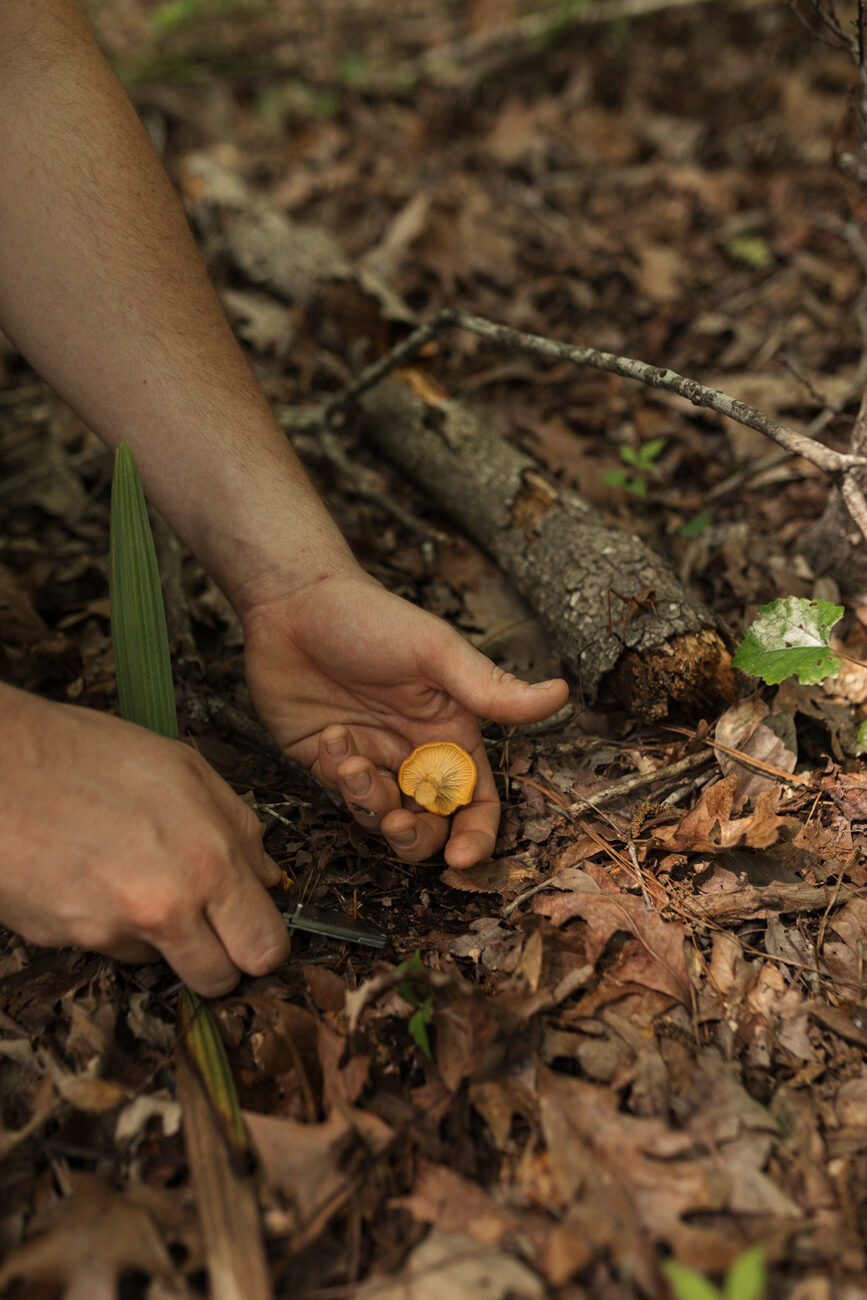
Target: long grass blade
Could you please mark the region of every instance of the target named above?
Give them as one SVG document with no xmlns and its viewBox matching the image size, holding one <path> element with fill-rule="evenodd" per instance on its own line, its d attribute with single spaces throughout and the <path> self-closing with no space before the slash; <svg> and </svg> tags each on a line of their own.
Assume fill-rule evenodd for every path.
<svg viewBox="0 0 867 1300">
<path fill-rule="evenodd" d="M 128 720 L 173 739 L 179 738 L 166 621 L 156 556 L 139 472 L 131 448 L 125 442 L 117 448 L 112 486 L 110 532 L 110 594 L 112 635 L 121 715 Z"/>
<path fill-rule="evenodd" d="M 179 1000 L 181 1039 L 177 1061 L 178 1090 L 182 1105 L 188 1155 L 196 1189 L 214 1300 L 268 1300 L 272 1297 L 254 1185 L 249 1176 L 252 1156 L 229 1063 L 212 1012 L 196 994 L 183 988 Z M 110 588 L 111 624 L 121 716 L 171 739 L 179 739 L 164 605 L 154 545 L 139 473 L 131 448 L 125 442 L 116 451 L 111 501 L 110 548 Z"/>
</svg>

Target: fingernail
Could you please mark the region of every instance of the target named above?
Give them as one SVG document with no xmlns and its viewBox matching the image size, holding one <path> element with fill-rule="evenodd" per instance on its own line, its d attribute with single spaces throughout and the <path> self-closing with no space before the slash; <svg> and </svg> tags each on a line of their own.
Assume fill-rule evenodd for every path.
<svg viewBox="0 0 867 1300">
<path fill-rule="evenodd" d="M 547 679 L 547 680 L 531 683 L 532 686 L 537 689 L 546 689 L 557 682 L 557 679 Z"/>
<path fill-rule="evenodd" d="M 405 831 L 388 835 L 389 840 L 395 845 L 402 848 L 410 847 L 416 841 L 416 829 L 411 827 Z"/>
<path fill-rule="evenodd" d="M 340 736 L 325 742 L 325 748 L 331 758 L 335 760 L 339 760 L 346 756 L 349 749 L 348 737 L 344 734 Z"/>
<path fill-rule="evenodd" d="M 360 797 L 368 793 L 371 787 L 371 775 L 367 772 L 361 772 L 345 778 L 344 777 L 343 783 L 353 794 Z"/>
</svg>

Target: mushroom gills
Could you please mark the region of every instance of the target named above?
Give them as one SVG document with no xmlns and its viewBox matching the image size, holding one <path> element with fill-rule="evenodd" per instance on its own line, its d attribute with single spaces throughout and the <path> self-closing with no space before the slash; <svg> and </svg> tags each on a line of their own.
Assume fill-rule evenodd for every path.
<svg viewBox="0 0 867 1300">
<path fill-rule="evenodd" d="M 427 810 L 441 816 L 448 816 L 458 808 L 471 802 L 478 774 L 473 759 L 463 748 L 451 742 L 434 742 L 419 747 L 402 763 L 398 776 L 400 789 Z"/>
</svg>

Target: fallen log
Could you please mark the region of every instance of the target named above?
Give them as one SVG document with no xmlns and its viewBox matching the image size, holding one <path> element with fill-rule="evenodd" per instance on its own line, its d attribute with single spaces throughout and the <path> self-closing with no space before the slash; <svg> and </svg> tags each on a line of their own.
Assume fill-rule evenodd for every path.
<svg viewBox="0 0 867 1300">
<path fill-rule="evenodd" d="M 679 583 L 667 565 L 637 537 L 611 526 L 573 491 L 563 488 L 531 459 L 482 422 L 464 404 L 414 392 L 407 382 L 380 382 L 360 399 L 358 430 L 493 558 L 536 614 L 577 683 L 585 702 L 593 703 L 605 683 L 629 711 L 650 722 L 671 713 L 703 713 L 736 694 L 730 658 L 711 613 Z M 199 154 L 187 164 L 199 218 L 217 240 L 217 247 L 250 281 L 328 321 L 329 346 L 338 325 L 327 309 L 336 285 L 350 286 L 360 302 L 366 332 L 384 350 L 383 341 L 394 337 L 395 326 L 413 322 L 413 314 L 386 284 L 347 261 L 336 241 L 322 231 L 299 227 Z M 286 427 L 298 423 L 292 411 L 284 413 Z"/>
<path fill-rule="evenodd" d="M 685 591 L 662 560 L 634 536 L 610 526 L 578 496 L 543 473 L 536 462 L 507 442 L 459 402 L 424 400 L 404 384 L 388 380 L 362 398 L 363 435 L 426 492 L 496 561 L 543 623 L 586 700 L 595 700 L 604 677 L 623 705 L 649 721 L 665 716 L 672 707 L 702 709 L 734 693 L 730 660 L 709 612 Z"/>
</svg>

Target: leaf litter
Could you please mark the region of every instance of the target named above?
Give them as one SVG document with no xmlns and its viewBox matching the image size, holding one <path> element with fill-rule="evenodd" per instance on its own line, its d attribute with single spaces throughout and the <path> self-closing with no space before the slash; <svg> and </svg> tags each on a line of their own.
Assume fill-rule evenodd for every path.
<svg viewBox="0 0 867 1300">
<path fill-rule="evenodd" d="M 856 1300 L 867 1289 L 867 992 L 867 786 L 853 738 L 864 709 L 863 670 L 846 666 L 839 681 L 800 686 L 788 680 L 687 731 L 640 728 L 604 698 L 548 733 L 485 729 L 505 808 L 496 858 L 466 872 L 402 865 L 331 806 L 294 789 L 273 755 L 190 707 L 203 683 L 181 681 L 188 730 L 237 789 L 269 808 L 266 843 L 299 897 L 370 920 L 390 936 L 383 955 L 300 934 L 286 968 L 243 985 L 216 1007 L 258 1160 L 258 1193 L 275 1295 L 387 1297 L 666 1297 L 665 1257 L 717 1279 L 754 1244 L 766 1247 L 774 1297 Z M 704 6 L 596 28 L 539 51 L 517 48 L 506 79 L 458 62 L 452 84 L 422 70 L 426 51 L 472 37 L 476 51 L 520 19 L 517 2 L 405 6 L 383 26 L 379 7 L 360 0 L 319 25 L 299 6 L 220 8 L 159 29 L 143 4 L 91 11 L 190 206 L 216 181 L 215 160 L 311 230 L 332 232 L 368 277 L 361 288 L 337 280 L 315 305 L 296 259 L 230 273 L 218 230 L 198 231 L 203 252 L 262 384 L 278 406 L 342 385 L 371 349 L 370 322 L 401 319 L 389 287 L 422 313 L 456 303 L 520 328 L 592 343 L 699 376 L 788 419 L 825 417 L 830 440 L 844 447 L 854 412 L 850 384 L 863 352 L 857 309 L 863 273 L 845 235 L 861 208 L 829 157 L 853 81 L 848 65 L 775 6 Z M 6 935 L 0 958 L 0 1240 L 9 1295 L 192 1297 L 208 1293 L 205 1263 L 174 1090 L 172 977 L 162 966 L 126 968 L 88 954 L 39 952 Z M 416 380 L 463 396 L 611 518 L 663 550 L 721 618 L 738 629 L 780 593 L 836 603 L 797 557 L 797 537 L 824 506 L 825 481 L 799 462 L 725 485 L 768 446 L 710 413 L 599 374 L 529 364 L 464 335 L 441 340 Z M 0 460 L 16 491 L 0 496 L 0 671 L 7 681 L 94 707 L 115 708 L 105 604 L 106 462 L 93 438 L 3 349 Z M 365 565 L 391 588 L 455 622 L 508 669 L 545 676 L 556 669 L 540 631 L 485 558 L 456 534 L 441 546 L 442 522 L 346 430 L 340 438 L 405 513 L 354 490 L 302 436 L 298 448 Z M 184 575 L 209 688 L 247 711 L 237 620 L 189 556 Z M 608 486 L 605 478 L 654 438 L 667 440 L 644 498 Z M 411 1033 L 403 964 L 419 952 L 412 997 L 431 1006 L 429 1060 Z M 717 762 L 660 787 L 652 776 L 712 742 Z M 198 84 L 160 82 L 160 69 L 204 50 Z M 593 798 L 635 772 L 649 779 L 638 791 L 595 808 Z M 845 624 L 846 654 L 865 659 L 863 609 Z M 397 64 L 416 78 L 411 96 L 379 74 Z M 692 538 L 679 530 L 706 507 L 711 522 Z M 270 50 L 252 73 L 237 56 Z M 347 56 L 365 50 L 353 82 Z"/>
</svg>

